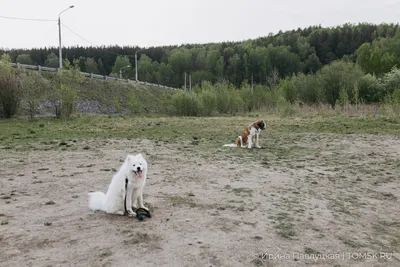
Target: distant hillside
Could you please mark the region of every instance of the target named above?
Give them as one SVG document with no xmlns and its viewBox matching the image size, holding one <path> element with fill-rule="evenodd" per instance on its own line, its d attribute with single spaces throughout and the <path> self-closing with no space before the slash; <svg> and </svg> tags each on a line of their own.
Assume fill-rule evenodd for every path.
<svg viewBox="0 0 400 267">
<path fill-rule="evenodd" d="M 239 42 L 230 42 L 199 44 L 190 44 L 179 46 L 168 46 L 144 48 L 138 54 L 140 59 L 138 68 L 139 80 L 176 87 L 183 87 L 186 73 L 191 75 L 192 85 L 199 84 L 204 80 L 214 83 L 221 79 L 227 80 L 239 87 L 246 80 L 253 83 L 267 84 L 275 77 L 283 78 L 299 72 L 305 74 L 314 73 L 334 60 L 344 58 L 355 62 L 357 57 L 356 51 L 363 43 L 370 43 L 381 38 L 393 38 L 399 30 L 399 24 L 382 24 L 376 25 L 364 23 L 354 25 L 347 24 L 332 28 L 325 28 L 317 26 L 271 34 L 265 37 Z M 113 47 L 71 47 L 63 49 L 63 55 L 71 62 L 76 61 L 82 71 L 96 73 L 104 75 L 119 75 L 119 70 L 129 64 L 134 67 L 134 53 L 141 48 L 137 47 Z M 9 53 L 13 62 L 58 67 L 58 47 L 52 48 L 0 51 L 0 54 Z M 134 68 L 124 68 L 123 73 L 124 77 L 134 79 L 135 73 Z"/>
</svg>

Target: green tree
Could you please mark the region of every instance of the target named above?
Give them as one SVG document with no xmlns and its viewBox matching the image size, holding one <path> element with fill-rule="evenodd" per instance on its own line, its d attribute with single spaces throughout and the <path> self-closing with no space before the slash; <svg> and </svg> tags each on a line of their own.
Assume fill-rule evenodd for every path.
<svg viewBox="0 0 400 267">
<path fill-rule="evenodd" d="M 30 55 L 28 54 L 21 54 L 17 56 L 16 62 L 22 64 L 33 65 L 33 62 Z"/>
<path fill-rule="evenodd" d="M 44 66 L 55 68 L 58 68 L 59 66 L 59 60 L 58 56 L 54 53 L 52 53 L 54 52 L 50 53 L 47 57 L 46 61 L 44 62 Z"/>
<path fill-rule="evenodd" d="M 98 74 L 100 73 L 98 67 L 97 63 L 96 62 L 93 58 L 86 58 L 84 63 L 85 71 L 85 72 L 89 73 Z"/>
<path fill-rule="evenodd" d="M 354 85 L 363 75 L 363 73 L 358 66 L 350 62 L 346 62 L 337 60 L 322 68 L 320 74 L 319 74 L 323 83 L 324 93 L 326 97 L 326 102 L 334 106 L 336 101 L 339 97 L 340 90 L 345 90 L 350 99 L 354 98 L 352 96 Z"/>
<path fill-rule="evenodd" d="M 123 77 L 127 77 L 126 73 L 132 73 L 132 69 L 131 65 L 127 56 L 117 56 L 117 57 L 115 60 L 115 61 L 114 65 L 112 69 L 112 75 L 113 73 L 115 77 L 119 77 L 120 71 L 123 67 L 124 68 L 122 71 L 123 73 Z M 127 67 L 128 66 L 130 67 Z M 110 75 L 111 77 L 111 74 Z"/>
</svg>

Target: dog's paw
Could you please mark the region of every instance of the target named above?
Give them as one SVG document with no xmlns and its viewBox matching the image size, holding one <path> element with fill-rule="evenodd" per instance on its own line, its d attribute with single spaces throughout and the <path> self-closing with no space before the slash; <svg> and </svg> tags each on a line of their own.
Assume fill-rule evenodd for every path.
<svg viewBox="0 0 400 267">
<path fill-rule="evenodd" d="M 255 146 L 260 149 L 262 147 L 260 146 Z"/>
<path fill-rule="evenodd" d="M 148 211 L 150 210 L 146 207 L 142 205 L 140 208 L 144 209 Z"/>
<path fill-rule="evenodd" d="M 128 210 L 127 212 L 128 216 L 132 217 L 136 216 L 136 213 L 132 210 Z"/>
</svg>

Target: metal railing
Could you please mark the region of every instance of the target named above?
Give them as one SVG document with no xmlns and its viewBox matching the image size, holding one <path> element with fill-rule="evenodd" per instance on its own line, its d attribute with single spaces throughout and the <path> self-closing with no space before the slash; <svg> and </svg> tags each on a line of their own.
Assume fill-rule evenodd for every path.
<svg viewBox="0 0 400 267">
<path fill-rule="evenodd" d="M 163 85 L 151 83 L 140 81 L 136 82 L 135 80 L 126 79 L 122 79 L 114 77 L 107 76 L 105 75 L 100 75 L 91 73 L 83 72 L 79 72 L 86 77 L 98 79 L 108 80 L 112 80 L 126 82 L 130 82 L 137 83 L 137 84 L 150 86 L 164 88 L 174 90 L 180 90 L 177 88 L 171 87 Z M 11 63 L 11 66 L 17 68 L 22 68 L 41 71 L 57 72 L 59 68 L 54 68 L 41 66 L 31 65 L 16 63 Z"/>
</svg>

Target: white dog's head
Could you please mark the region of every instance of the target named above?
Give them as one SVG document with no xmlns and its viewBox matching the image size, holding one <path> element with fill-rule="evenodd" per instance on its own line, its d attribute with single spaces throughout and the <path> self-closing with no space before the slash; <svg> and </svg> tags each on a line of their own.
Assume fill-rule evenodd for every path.
<svg viewBox="0 0 400 267">
<path fill-rule="evenodd" d="M 126 159 L 127 163 L 131 170 L 137 177 L 138 178 L 142 178 L 147 172 L 147 162 L 141 153 L 140 154 L 134 155 L 128 155 Z"/>
</svg>

